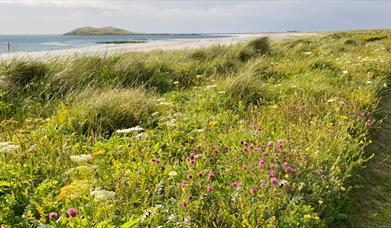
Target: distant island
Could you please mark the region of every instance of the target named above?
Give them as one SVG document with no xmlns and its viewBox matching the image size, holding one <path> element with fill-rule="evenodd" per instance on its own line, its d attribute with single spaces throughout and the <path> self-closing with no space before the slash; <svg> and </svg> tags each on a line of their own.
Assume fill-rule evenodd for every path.
<svg viewBox="0 0 391 228">
<path fill-rule="evenodd" d="M 64 34 L 65 35 L 131 35 L 138 34 L 140 33 L 131 32 L 126 30 L 113 27 L 93 28 L 95 27 L 80 27 L 82 28 L 78 28 Z"/>
</svg>

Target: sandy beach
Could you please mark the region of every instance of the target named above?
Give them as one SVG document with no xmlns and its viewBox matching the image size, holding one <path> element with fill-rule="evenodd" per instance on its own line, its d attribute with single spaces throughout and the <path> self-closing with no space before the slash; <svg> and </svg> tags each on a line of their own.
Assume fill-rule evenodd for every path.
<svg viewBox="0 0 391 228">
<path fill-rule="evenodd" d="M 258 34 L 243 34 L 235 36 L 222 38 L 200 39 L 173 40 L 155 41 L 150 41 L 146 43 L 120 44 L 103 44 L 82 48 L 35 52 L 24 52 L 4 53 L 0 53 L 0 61 L 10 61 L 13 59 L 47 59 L 63 57 L 70 57 L 80 55 L 112 55 L 130 52 L 145 52 L 159 50 L 169 50 L 192 49 L 203 48 L 218 45 L 230 45 L 248 41 L 257 37 L 261 37 L 265 36 L 275 40 L 306 36 L 316 35 L 316 33 L 262 33 Z"/>
</svg>

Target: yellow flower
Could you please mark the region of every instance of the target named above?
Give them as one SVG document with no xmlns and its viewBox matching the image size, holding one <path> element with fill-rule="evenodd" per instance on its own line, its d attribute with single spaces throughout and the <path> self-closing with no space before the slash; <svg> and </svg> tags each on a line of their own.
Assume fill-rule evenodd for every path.
<svg viewBox="0 0 391 228">
<path fill-rule="evenodd" d="M 341 114 L 340 119 L 344 120 L 348 120 L 350 118 L 344 115 L 342 115 Z"/>
<path fill-rule="evenodd" d="M 107 152 L 106 151 L 101 149 L 101 150 L 94 151 L 93 154 L 94 156 L 103 155 Z"/>
<path fill-rule="evenodd" d="M 217 121 L 211 121 L 210 123 L 209 121 L 209 126 L 212 127 L 216 126 L 220 123 Z"/>
<path fill-rule="evenodd" d="M 304 217 L 306 219 L 311 219 L 312 216 L 309 214 L 305 214 Z"/>
<path fill-rule="evenodd" d="M 315 216 L 314 219 L 316 221 L 320 221 L 320 218 L 317 216 Z"/>
</svg>

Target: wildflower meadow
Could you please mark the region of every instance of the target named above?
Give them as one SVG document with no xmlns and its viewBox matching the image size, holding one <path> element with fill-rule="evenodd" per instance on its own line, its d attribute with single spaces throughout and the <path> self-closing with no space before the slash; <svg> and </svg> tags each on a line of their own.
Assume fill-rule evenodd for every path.
<svg viewBox="0 0 391 228">
<path fill-rule="evenodd" d="M 391 30 L 360 31 L 329 33 L 278 41 L 259 38 L 247 43 L 193 50 L 161 51 L 104 56 L 80 56 L 43 60 L 16 60 L 0 63 L 0 227 L 246 227 L 319 227 L 352 225 L 352 195 L 355 189 L 363 186 L 355 181 L 372 157 L 366 149 L 374 140 L 374 132 L 382 126 L 383 117 L 378 115 L 380 101 L 388 86 L 391 69 Z"/>
</svg>

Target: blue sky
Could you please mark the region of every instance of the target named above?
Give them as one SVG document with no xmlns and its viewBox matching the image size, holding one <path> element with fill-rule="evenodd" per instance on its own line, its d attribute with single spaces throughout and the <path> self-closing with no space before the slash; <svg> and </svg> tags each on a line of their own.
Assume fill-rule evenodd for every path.
<svg viewBox="0 0 391 228">
<path fill-rule="evenodd" d="M 245 1 L 241 0 L 195 1 L 186 0 L 178 1 L 163 0 L 157 1 L 107 0 L 94 1 L 88 0 L 28 0 L 0 0 L 0 34 L 61 34 L 77 27 L 88 26 L 114 26 L 138 32 L 159 33 L 202 33 L 213 32 L 220 33 L 235 32 L 239 33 L 296 30 L 305 31 L 328 31 L 373 28 L 391 28 L 391 1 L 367 1 L 363 0 L 357 1 L 352 0 L 338 1 L 326 0 L 304 1 L 284 1 L 280 0 L 268 1 L 261 0 Z"/>
</svg>

